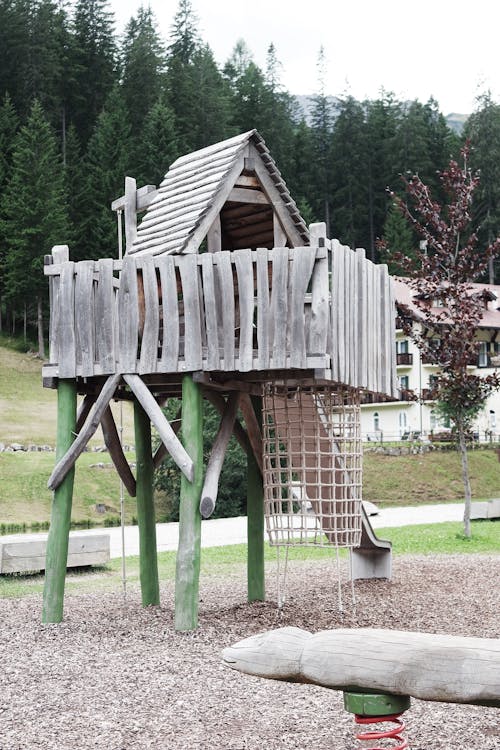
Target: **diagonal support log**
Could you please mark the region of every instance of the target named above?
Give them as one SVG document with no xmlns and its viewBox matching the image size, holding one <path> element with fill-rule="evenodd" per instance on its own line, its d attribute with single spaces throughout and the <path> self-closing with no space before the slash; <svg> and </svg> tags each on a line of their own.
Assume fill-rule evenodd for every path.
<svg viewBox="0 0 500 750">
<path fill-rule="evenodd" d="M 222 417 L 217 435 L 214 442 L 208 463 L 203 487 L 201 495 L 200 507 L 200 511 L 203 518 L 208 518 L 213 512 L 217 499 L 219 480 L 227 447 L 232 434 L 239 403 L 240 394 L 236 392 L 232 392 L 228 397 Z"/>
<path fill-rule="evenodd" d="M 84 398 L 78 409 L 77 416 L 75 432 L 79 433 L 83 426 L 94 403 L 95 403 L 96 397 L 93 395 L 88 394 Z"/>
<path fill-rule="evenodd" d="M 124 374 L 123 378 L 130 388 L 156 428 L 163 443 L 173 459 L 188 481 L 192 483 L 194 476 L 194 467 L 193 462 L 176 435 L 157 402 L 147 387 L 138 375 L 132 374 Z"/>
<path fill-rule="evenodd" d="M 168 451 L 163 442 L 161 442 L 157 448 L 153 456 L 153 467 L 155 471 L 158 468 L 168 455 Z M 182 408 L 180 408 L 177 413 L 175 418 L 170 424 L 175 435 L 177 435 L 181 427 Z"/>
<path fill-rule="evenodd" d="M 116 426 L 110 406 L 108 405 L 101 418 L 101 425 L 103 433 L 104 441 L 114 465 L 123 484 L 127 490 L 128 494 L 132 497 L 136 497 L 136 481 L 124 454 Z"/>
<path fill-rule="evenodd" d="M 233 427 L 233 433 L 238 442 L 247 455 L 254 452 L 246 431 L 245 430 L 238 419 L 235 419 Z M 226 404 L 224 399 L 218 392 L 206 389 L 203 392 L 204 397 L 211 403 L 220 414 L 222 417 Z M 260 455 L 256 457 L 261 472 L 262 474 L 262 456 Z"/>
<path fill-rule="evenodd" d="M 98 397 L 91 408 L 87 419 L 83 427 L 70 447 L 63 457 L 58 461 L 49 479 L 47 486 L 51 490 L 57 489 L 84 450 L 87 444 L 96 431 L 100 423 L 102 415 L 108 406 L 110 400 L 113 396 L 121 378 L 121 374 L 116 374 L 108 377 L 101 390 Z"/>
<path fill-rule="evenodd" d="M 258 465 L 262 474 L 262 434 L 252 403 L 250 396 L 247 394 L 240 394 L 240 403 L 239 405 L 246 425 L 248 438 L 252 447 L 253 452 Z"/>
</svg>

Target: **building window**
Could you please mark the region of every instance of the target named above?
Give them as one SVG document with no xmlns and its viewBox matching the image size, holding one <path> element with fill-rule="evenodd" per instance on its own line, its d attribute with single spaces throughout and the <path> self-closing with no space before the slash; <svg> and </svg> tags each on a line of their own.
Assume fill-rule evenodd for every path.
<svg viewBox="0 0 500 750">
<path fill-rule="evenodd" d="M 400 340 L 396 342 L 396 350 L 398 354 L 407 354 L 409 350 L 409 343 L 407 339 L 403 340 Z"/>
<path fill-rule="evenodd" d="M 375 412 L 373 416 L 373 420 L 374 430 L 376 432 L 380 431 L 380 422 L 379 413 Z"/>
<path fill-rule="evenodd" d="M 496 414 L 494 410 L 490 410 L 489 413 L 489 427 L 491 431 L 496 431 Z"/>
<path fill-rule="evenodd" d="M 408 375 L 404 375 L 399 377 L 399 381 L 400 387 L 403 390 L 408 390 L 409 388 L 409 377 Z"/>
<path fill-rule="evenodd" d="M 402 435 L 407 432 L 407 414 L 405 411 L 401 411 L 400 413 L 399 411 L 399 424 L 400 436 L 404 436 Z"/>
<path fill-rule="evenodd" d="M 488 343 L 484 341 L 481 341 L 479 346 L 479 350 L 478 367 L 488 367 Z"/>
</svg>

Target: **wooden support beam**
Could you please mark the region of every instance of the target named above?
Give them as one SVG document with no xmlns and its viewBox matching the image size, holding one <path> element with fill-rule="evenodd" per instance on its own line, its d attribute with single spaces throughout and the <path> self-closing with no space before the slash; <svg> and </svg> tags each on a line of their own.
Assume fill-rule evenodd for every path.
<svg viewBox="0 0 500 750">
<path fill-rule="evenodd" d="M 249 203 L 254 204 L 269 204 L 270 202 L 266 194 L 259 190 L 253 190 L 245 188 L 233 188 L 228 196 L 227 200 L 233 202 Z"/>
<path fill-rule="evenodd" d="M 217 216 L 209 230 L 207 234 L 207 249 L 209 253 L 218 252 L 222 250 L 221 242 L 221 225 L 220 214 L 217 214 Z"/>
<path fill-rule="evenodd" d="M 203 420 L 202 397 L 200 386 L 194 382 L 190 374 L 183 377 L 182 414 L 182 434 L 185 448 L 193 458 L 193 482 L 188 481 L 183 473 L 181 477 L 181 488 L 179 518 L 179 541 L 176 564 L 175 613 L 174 621 L 176 631 L 184 631 L 196 629 L 198 622 L 198 604 L 201 546 L 201 516 L 199 508 L 203 479 Z"/>
<path fill-rule="evenodd" d="M 116 426 L 110 406 L 108 405 L 101 418 L 101 425 L 105 444 L 119 476 L 129 495 L 132 497 L 136 497 L 136 481 L 124 454 Z"/>
<path fill-rule="evenodd" d="M 60 623 L 63 617 L 64 593 L 69 537 L 74 479 L 74 462 L 55 492 L 52 505 L 50 528 L 47 541 L 46 570 L 43 598 L 42 623 Z M 60 379 L 58 384 L 57 440 L 56 451 L 56 460 L 65 455 L 73 442 L 76 424 L 76 408 L 77 398 L 75 381 Z"/>
<path fill-rule="evenodd" d="M 214 510 L 217 499 L 219 480 L 228 443 L 233 432 L 233 428 L 238 409 L 239 399 L 239 393 L 233 392 L 228 397 L 217 434 L 212 448 L 207 467 L 201 496 L 200 507 L 200 511 L 203 518 L 209 518 Z"/>
<path fill-rule="evenodd" d="M 126 176 L 125 179 L 125 202 L 124 211 L 125 227 L 126 249 L 126 253 L 130 253 L 137 234 L 137 190 L 136 179 Z"/>
<path fill-rule="evenodd" d="M 158 404 L 149 390 L 138 375 L 130 374 L 123 375 L 125 381 L 130 387 L 136 397 L 158 431 L 159 435 L 167 450 L 188 481 L 193 481 L 194 471 L 194 467 L 193 462 L 173 430 Z"/>
<path fill-rule="evenodd" d="M 264 540 L 264 496 L 262 472 L 262 459 L 258 462 L 253 452 L 248 452 L 247 457 L 247 591 L 248 601 L 265 601 Z M 261 430 L 262 412 L 262 398 L 253 396 L 251 402 L 257 422 Z"/>
<path fill-rule="evenodd" d="M 87 394 L 84 398 L 78 409 L 77 413 L 75 433 L 79 433 L 83 426 L 94 403 L 96 399 L 96 396 L 92 394 Z"/>
<path fill-rule="evenodd" d="M 136 208 L 137 212 L 144 211 L 158 194 L 158 191 L 155 185 L 145 185 L 138 189 L 136 195 Z M 111 207 L 112 211 L 123 210 L 125 207 L 126 195 L 123 195 L 112 202 Z"/>
<path fill-rule="evenodd" d="M 238 419 L 235 419 L 233 426 L 233 433 L 243 450 L 247 453 L 252 452 L 252 447 L 245 431 Z M 226 406 L 226 402 L 222 396 L 218 393 L 204 388 L 203 393 L 204 397 L 211 403 L 222 416 Z"/>
<path fill-rule="evenodd" d="M 109 376 L 102 388 L 98 397 L 92 406 L 88 417 L 84 426 L 74 441 L 63 456 L 57 463 L 50 477 L 47 485 L 49 489 L 56 490 L 63 481 L 69 471 L 73 468 L 76 461 L 99 426 L 103 413 L 108 406 L 111 399 L 121 378 L 121 374 L 117 374 Z"/>
<path fill-rule="evenodd" d="M 153 456 L 153 465 L 155 470 L 157 469 L 169 454 L 163 442 L 160 443 Z M 181 422 L 182 408 L 179 408 L 175 419 L 170 422 L 170 424 L 175 435 L 177 435 L 179 431 L 181 426 Z"/>
<path fill-rule="evenodd" d="M 256 460 L 259 466 L 262 468 L 262 438 L 261 427 L 258 421 L 249 394 L 242 394 L 240 397 L 240 408 L 244 418 L 247 430 L 247 434 Z"/>
<path fill-rule="evenodd" d="M 137 513 L 139 532 L 140 575 L 142 606 L 158 605 L 160 601 L 159 592 L 155 513 L 153 498 L 153 467 L 151 441 L 151 428 L 150 421 L 146 412 L 138 401 L 134 401 L 134 417 L 136 452 L 137 490 Z"/>
</svg>

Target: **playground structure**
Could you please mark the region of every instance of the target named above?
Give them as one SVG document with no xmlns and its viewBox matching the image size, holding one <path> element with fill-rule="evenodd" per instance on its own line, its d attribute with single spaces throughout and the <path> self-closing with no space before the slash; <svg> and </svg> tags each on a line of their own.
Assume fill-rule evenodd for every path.
<svg viewBox="0 0 500 750">
<path fill-rule="evenodd" d="M 314 634 L 294 627 L 286 627 L 250 637 L 223 651 L 222 658 L 226 665 L 243 673 L 271 679 L 309 683 L 332 689 L 344 691 L 344 707 L 354 715 L 357 724 L 371 727 L 369 731 L 357 735 L 360 740 L 387 739 L 398 743 L 393 750 L 403 750 L 409 745 L 402 735 L 405 727 L 400 717 L 409 706 L 411 696 L 421 700 L 500 707 L 500 640 L 363 628 L 320 631 Z M 387 723 L 391 725 L 390 729 L 376 727 Z"/>
<path fill-rule="evenodd" d="M 388 268 L 372 264 L 361 249 L 355 252 L 328 238 L 322 223 L 307 229 L 260 135 L 252 131 L 176 160 L 158 190 L 150 186 L 136 190 L 135 181 L 127 177 L 125 193 L 112 207 L 125 215 L 126 254 L 123 259 L 71 262 L 67 246 L 56 246 L 46 260 L 51 309 L 49 362 L 43 369 L 44 385 L 58 390 L 57 462 L 48 483 L 55 495 L 47 551 L 43 620 L 49 622 L 61 621 L 75 462 L 100 423 L 112 460 L 129 494 L 137 497 L 142 604 L 159 604 L 152 478 L 154 469 L 169 453 L 181 471 L 180 525 L 176 575 L 175 628 L 184 631 L 197 625 L 201 516 L 209 517 L 216 503 L 218 481 L 227 443 L 233 431 L 248 455 L 248 600 L 264 599 L 263 531 L 265 518 L 271 543 L 286 546 L 297 543 L 349 547 L 353 572 L 387 576 L 390 548 L 376 540 L 361 506 L 361 453 L 359 423 L 359 393 L 363 390 L 397 397 L 394 338 L 395 312 Z M 135 477 L 125 459 L 109 404 L 111 399 L 134 400 L 137 465 Z M 202 401 L 205 397 L 221 413 L 221 424 L 203 477 L 202 434 Z M 180 422 L 171 425 L 160 408 L 169 398 L 181 399 L 182 442 L 176 437 Z M 162 442 L 153 456 L 150 424 L 155 426 Z M 76 394 L 84 397 L 77 415 Z M 138 228 L 136 214 L 146 211 Z M 239 407 L 246 427 L 236 417 Z M 363 565 L 369 548 L 370 566 Z"/>
</svg>

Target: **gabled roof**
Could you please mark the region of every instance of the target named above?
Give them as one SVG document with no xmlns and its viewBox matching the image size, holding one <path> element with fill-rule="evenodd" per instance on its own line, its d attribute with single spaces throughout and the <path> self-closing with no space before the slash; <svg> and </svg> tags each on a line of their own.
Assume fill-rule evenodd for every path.
<svg viewBox="0 0 500 750">
<path fill-rule="evenodd" d="M 253 246 L 248 240 L 253 226 L 255 239 L 259 237 L 260 246 L 264 246 L 275 214 L 291 247 L 310 244 L 308 230 L 262 138 L 255 129 L 235 137 L 181 157 L 173 163 L 161 184 L 157 195 L 148 207 L 140 225 L 131 250 L 132 254 L 173 254 L 197 252 L 201 243 L 223 209 L 227 212 L 227 220 L 222 222 L 222 233 L 230 247 L 223 245 L 222 249 L 234 249 Z M 232 233 L 235 222 L 235 208 L 239 206 L 237 226 L 241 231 Z M 245 213 L 245 194 L 252 199 Z M 250 227 L 246 236 L 241 227 Z M 240 186 L 239 196 L 233 189 Z"/>
</svg>

